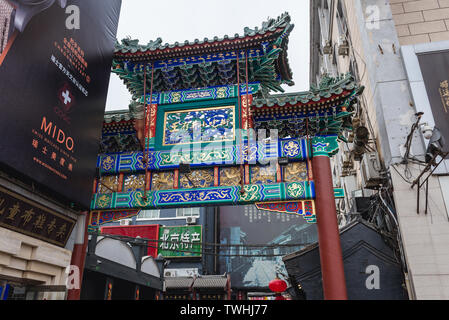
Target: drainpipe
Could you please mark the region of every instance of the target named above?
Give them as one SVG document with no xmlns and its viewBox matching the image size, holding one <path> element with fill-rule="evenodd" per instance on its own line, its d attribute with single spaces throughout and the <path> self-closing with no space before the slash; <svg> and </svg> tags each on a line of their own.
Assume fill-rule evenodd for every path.
<svg viewBox="0 0 449 320">
<path fill-rule="evenodd" d="M 88 243 L 88 234 L 87 230 L 88 226 L 88 212 L 82 212 L 78 217 L 76 233 L 75 243 L 72 254 L 71 262 L 71 266 L 77 267 L 79 271 L 79 279 L 78 284 L 75 284 L 75 288 L 68 290 L 67 296 L 67 300 L 80 300 L 81 288 L 82 286 L 83 274 L 86 256 L 86 251 Z M 76 282 L 78 279 L 75 279 Z"/>
</svg>

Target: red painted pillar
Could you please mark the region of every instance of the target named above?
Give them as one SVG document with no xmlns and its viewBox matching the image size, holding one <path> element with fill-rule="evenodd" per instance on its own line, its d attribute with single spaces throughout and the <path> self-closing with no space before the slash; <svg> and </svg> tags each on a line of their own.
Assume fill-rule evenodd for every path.
<svg viewBox="0 0 449 320">
<path fill-rule="evenodd" d="M 79 268 L 79 289 L 69 289 L 67 295 L 67 300 L 80 300 L 81 287 L 82 285 L 84 267 L 86 255 L 86 251 L 88 243 L 88 230 L 89 216 L 87 212 L 83 212 L 78 221 L 79 225 L 77 229 L 77 233 L 71 259 L 71 265 Z"/>
<path fill-rule="evenodd" d="M 347 294 L 341 245 L 337 219 L 334 193 L 332 179 L 332 175 L 329 156 L 319 155 L 312 158 L 312 167 L 315 183 L 317 220 L 319 247 L 324 297 L 327 300 L 347 300 Z"/>
</svg>

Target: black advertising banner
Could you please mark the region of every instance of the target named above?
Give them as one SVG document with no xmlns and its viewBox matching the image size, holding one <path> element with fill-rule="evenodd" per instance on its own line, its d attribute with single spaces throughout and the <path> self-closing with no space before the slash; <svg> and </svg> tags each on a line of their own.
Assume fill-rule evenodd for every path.
<svg viewBox="0 0 449 320">
<path fill-rule="evenodd" d="M 108 87 L 113 54 L 121 5 L 121 0 L 0 0 L 0 162 L 32 179 L 66 199 L 86 208 L 90 206 L 91 195 Z"/>
<path fill-rule="evenodd" d="M 426 88 L 436 126 L 441 132 L 445 140 L 449 142 L 449 51 L 439 51 L 441 52 L 419 54 L 418 57 Z M 449 143 L 442 147 L 444 152 L 449 152 Z"/>
<path fill-rule="evenodd" d="M 77 220 L 67 217 L 11 191 L 0 187 L 0 226 L 19 232 L 62 247 L 65 247 Z"/>
</svg>

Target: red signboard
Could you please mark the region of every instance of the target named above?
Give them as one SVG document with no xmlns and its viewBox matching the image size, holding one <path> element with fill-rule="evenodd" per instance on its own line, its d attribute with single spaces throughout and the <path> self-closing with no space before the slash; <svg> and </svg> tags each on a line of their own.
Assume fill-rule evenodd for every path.
<svg viewBox="0 0 449 320">
<path fill-rule="evenodd" d="M 148 250 L 147 254 L 155 258 L 156 258 L 158 253 L 157 251 L 158 245 L 159 225 L 136 225 L 134 226 L 121 226 L 101 227 L 101 233 L 105 234 L 116 235 L 120 235 L 134 238 L 138 237 L 145 239 L 154 240 L 156 241 L 148 241 Z"/>
</svg>

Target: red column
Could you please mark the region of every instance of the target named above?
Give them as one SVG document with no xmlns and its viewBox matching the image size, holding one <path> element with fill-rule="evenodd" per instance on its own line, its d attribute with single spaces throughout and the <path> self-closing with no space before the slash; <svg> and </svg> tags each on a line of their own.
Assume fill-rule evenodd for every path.
<svg viewBox="0 0 449 320">
<path fill-rule="evenodd" d="M 337 219 L 330 161 L 329 156 L 314 156 L 312 160 L 312 165 L 315 184 L 317 220 L 319 247 L 324 296 L 325 300 L 347 300 L 346 282 L 345 279 L 342 252 Z"/>
<path fill-rule="evenodd" d="M 79 300 L 80 298 L 81 288 L 82 284 L 84 267 L 86 255 L 86 251 L 88 243 L 88 225 L 89 221 L 89 216 L 87 212 L 83 212 L 78 221 L 79 225 L 77 229 L 77 233 L 71 259 L 71 265 L 77 266 L 79 269 L 79 289 L 72 289 L 68 290 L 67 300 Z"/>
<path fill-rule="evenodd" d="M 216 166 L 214 168 L 214 187 L 218 187 L 219 185 L 219 168 L 220 167 Z"/>
<path fill-rule="evenodd" d="M 146 191 L 150 191 L 151 187 L 151 171 L 147 171 L 145 176 L 146 182 L 145 181 L 146 185 L 145 188 Z"/>
<path fill-rule="evenodd" d="M 139 285 L 136 285 L 135 296 L 135 300 L 140 300 L 140 289 Z"/>
<path fill-rule="evenodd" d="M 124 173 L 120 173 L 119 176 L 118 185 L 116 190 L 118 191 L 116 192 L 122 192 L 123 190 L 123 189 Z"/>
<path fill-rule="evenodd" d="M 227 276 L 227 300 L 231 300 L 231 277 L 229 273 Z"/>
<path fill-rule="evenodd" d="M 174 172 L 174 178 L 173 185 L 173 189 L 178 189 L 179 187 L 179 169 L 175 169 Z"/>
</svg>

